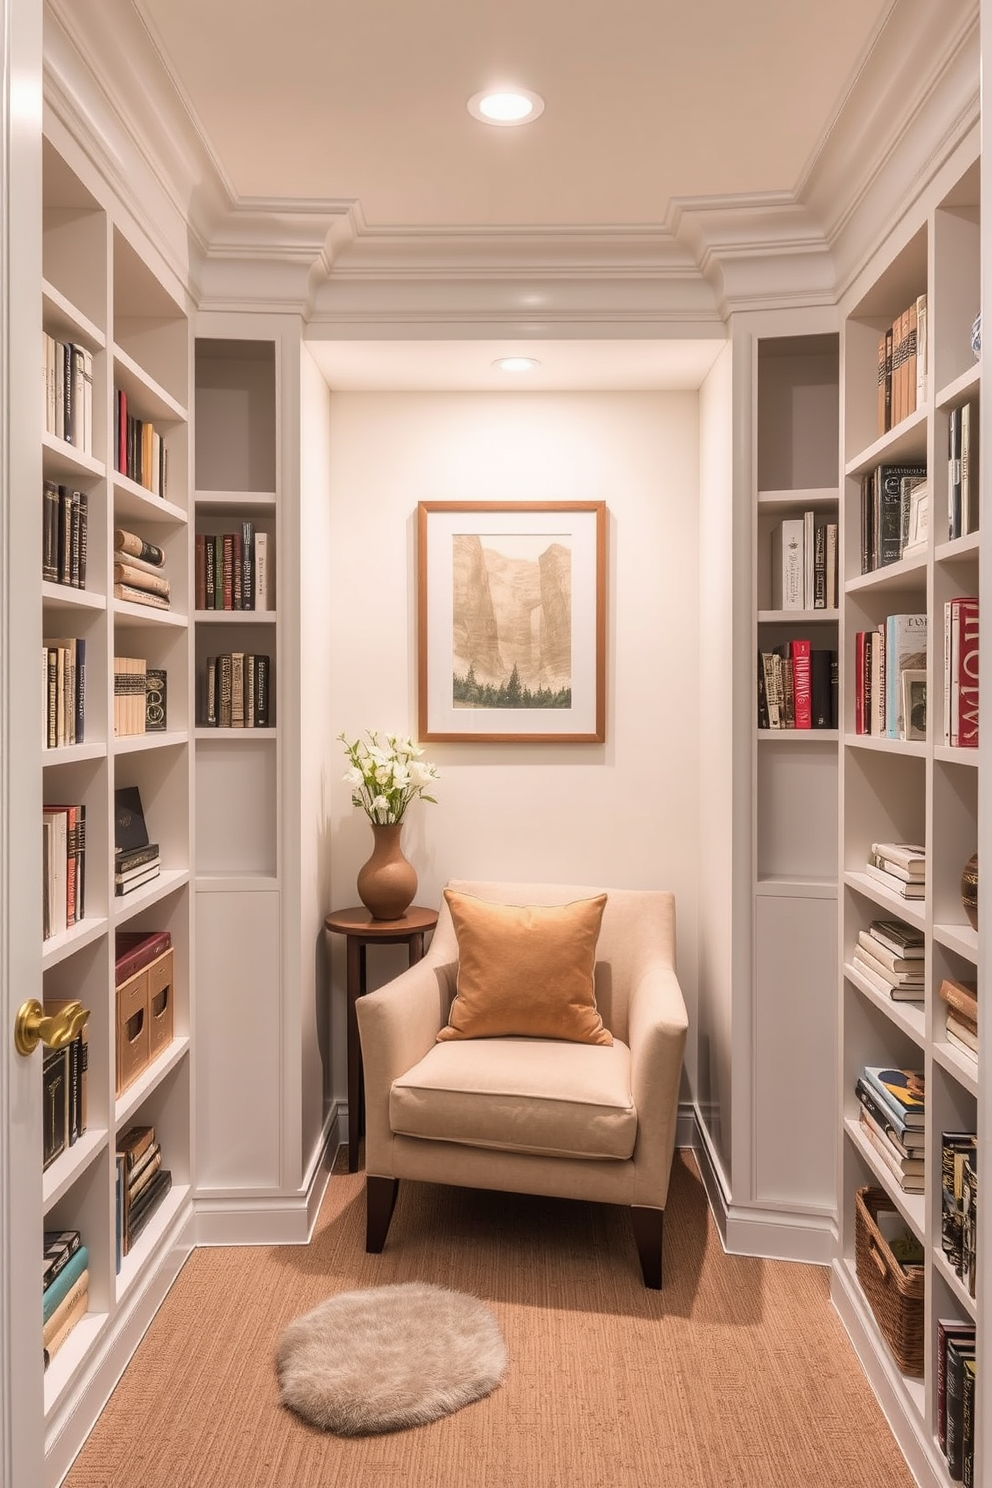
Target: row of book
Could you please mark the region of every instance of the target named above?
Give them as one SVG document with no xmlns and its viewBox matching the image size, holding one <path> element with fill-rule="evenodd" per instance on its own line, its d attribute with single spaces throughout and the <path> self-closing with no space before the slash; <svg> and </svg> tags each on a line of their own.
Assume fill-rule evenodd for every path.
<svg viewBox="0 0 992 1488">
<path fill-rule="evenodd" d="M 136 785 L 115 789 L 115 897 L 123 897 L 159 876 L 161 872 L 160 845 L 150 841 L 139 789 Z"/>
<path fill-rule="evenodd" d="M 924 934 L 896 920 L 873 920 L 867 928 L 860 930 L 852 954 L 852 963 L 861 978 L 878 993 L 895 1001 L 925 1001 L 924 964 Z"/>
<path fill-rule="evenodd" d="M 166 444 L 160 432 L 152 422 L 137 418 L 129 408 L 127 392 L 117 387 L 114 393 L 114 465 L 116 470 L 157 496 L 166 498 L 168 483 L 168 457 Z"/>
<path fill-rule="evenodd" d="M 854 662 L 855 733 L 898 739 L 925 740 L 927 733 L 927 674 L 928 619 L 925 613 L 888 615 L 876 628 L 855 633 Z"/>
<path fill-rule="evenodd" d="M 928 357 L 927 310 L 926 293 L 912 299 L 910 303 L 878 337 L 877 432 L 880 437 L 895 427 L 925 402 Z"/>
<path fill-rule="evenodd" d="M 919 844 L 903 842 L 873 842 L 870 847 L 866 864 L 866 871 L 869 877 L 883 886 L 890 892 L 908 900 L 925 899 L 927 880 L 927 860 L 925 847 Z"/>
<path fill-rule="evenodd" d="M 85 912 L 85 844 L 86 808 L 84 803 L 56 804 L 44 804 L 42 813 L 43 857 L 43 937 L 47 939 L 59 934 L 83 919 Z"/>
<path fill-rule="evenodd" d="M 202 726 L 228 728 L 264 728 L 270 725 L 270 659 L 268 655 L 233 652 L 207 658 L 201 682 L 201 698 L 200 719 Z"/>
<path fill-rule="evenodd" d="M 159 608 L 171 608 L 171 584 L 163 572 L 166 556 L 163 548 L 126 529 L 116 529 L 114 537 L 114 577 L 113 593 L 115 598 Z"/>
<path fill-rule="evenodd" d="M 955 747 L 978 747 L 979 737 L 979 599 L 975 596 L 955 596 L 944 603 L 944 681 L 943 743 Z"/>
<path fill-rule="evenodd" d="M 945 1004 L 945 1033 L 947 1040 L 953 1047 L 977 1064 L 978 1050 L 978 999 L 976 982 L 954 978 L 944 977 L 939 988 L 939 996 Z"/>
<path fill-rule="evenodd" d="M 43 1345 L 45 1370 L 73 1328 L 88 1310 L 89 1254 L 79 1230 L 45 1231 L 43 1247 Z"/>
<path fill-rule="evenodd" d="M 122 737 L 164 731 L 167 726 L 167 673 L 163 668 L 149 667 L 146 659 L 114 656 L 114 688 L 113 719 L 115 736 Z"/>
<path fill-rule="evenodd" d="M 941 1248 L 945 1260 L 971 1297 L 976 1297 L 978 1254 L 978 1151 L 977 1134 L 973 1131 L 944 1131 L 941 1135 Z"/>
<path fill-rule="evenodd" d="M 43 1099 L 43 1169 L 47 1169 L 70 1147 L 75 1143 L 87 1128 L 88 1094 L 88 1014 L 81 1030 L 68 1044 L 56 1049 L 46 1047 L 42 1063 Z M 55 1015 L 71 1003 L 71 999 L 46 999 L 43 1004 L 45 1016 Z"/>
<path fill-rule="evenodd" d="M 759 729 L 836 729 L 838 722 L 838 694 L 837 651 L 811 647 L 809 640 L 797 638 L 769 650 L 759 650 L 757 668 L 757 722 Z"/>
<path fill-rule="evenodd" d="M 44 701 L 43 736 L 44 746 L 50 749 L 84 743 L 85 726 L 86 639 L 81 637 L 52 637 L 44 640 L 42 646 L 43 693 Z"/>
<path fill-rule="evenodd" d="M 860 553 L 862 574 L 870 573 L 914 554 L 926 551 L 928 536 L 926 527 L 921 533 L 920 512 L 914 509 L 919 499 L 913 493 L 928 489 L 926 465 L 921 463 L 881 464 L 862 474 L 860 497 Z"/>
<path fill-rule="evenodd" d="M 975 1488 L 974 1468 L 975 1406 L 977 1373 L 976 1354 L 976 1328 L 973 1322 L 950 1318 L 938 1318 L 936 1328 L 936 1394 L 937 1442 L 946 1459 L 949 1479 L 963 1482 L 967 1488 Z"/>
<path fill-rule="evenodd" d="M 773 528 L 771 535 L 771 597 L 773 609 L 791 610 L 836 609 L 838 605 L 838 524 L 834 521 L 818 522 L 813 510 L 807 510 L 802 517 L 784 519 Z"/>
<path fill-rule="evenodd" d="M 925 1187 L 925 1090 L 923 1073 L 919 1070 L 866 1065 L 858 1076 L 855 1092 L 859 1107 L 859 1129 L 895 1183 L 906 1193 L 922 1193 Z"/>
<path fill-rule="evenodd" d="M 979 468 L 978 447 L 979 411 L 976 402 L 968 402 L 950 410 L 948 420 L 948 538 L 952 540 L 977 530 L 979 510 Z"/>
<path fill-rule="evenodd" d="M 91 454 L 93 445 L 93 354 L 83 346 L 56 338 L 44 332 L 42 336 L 44 411 L 44 427 L 47 433 L 64 440 L 82 453 Z"/>
<path fill-rule="evenodd" d="M 42 580 L 82 589 L 86 586 L 88 525 L 88 497 L 86 492 L 47 479 L 43 481 L 42 564 Z"/>
<path fill-rule="evenodd" d="M 163 1167 L 161 1146 L 152 1125 L 134 1125 L 118 1137 L 116 1148 L 116 1270 L 120 1271 L 123 1257 L 129 1254 L 139 1236 L 170 1189 L 172 1182 L 171 1171 Z"/>
<path fill-rule="evenodd" d="M 272 610 L 272 567 L 270 561 L 268 533 L 254 529 L 253 522 L 245 520 L 233 532 L 197 533 L 195 541 L 195 607 L 199 610 Z"/>
</svg>

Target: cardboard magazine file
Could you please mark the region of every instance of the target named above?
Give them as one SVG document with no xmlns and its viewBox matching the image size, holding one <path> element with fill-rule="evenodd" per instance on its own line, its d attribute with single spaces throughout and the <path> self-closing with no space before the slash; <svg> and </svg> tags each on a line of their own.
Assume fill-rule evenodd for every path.
<svg viewBox="0 0 992 1488">
<path fill-rule="evenodd" d="M 174 1033 L 173 951 L 171 947 L 147 967 L 144 974 L 147 978 L 147 1015 L 149 1046 L 149 1062 L 154 1061 L 172 1041 Z"/>
<path fill-rule="evenodd" d="M 116 989 L 117 1020 L 116 1025 L 116 1094 L 118 1098 L 133 1083 L 147 1066 L 149 1061 L 148 981 L 146 969 L 136 973 Z"/>
</svg>

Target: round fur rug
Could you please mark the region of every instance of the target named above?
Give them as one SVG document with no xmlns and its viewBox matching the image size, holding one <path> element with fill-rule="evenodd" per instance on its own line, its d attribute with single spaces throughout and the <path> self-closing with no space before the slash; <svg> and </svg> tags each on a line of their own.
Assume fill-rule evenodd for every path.
<svg viewBox="0 0 992 1488">
<path fill-rule="evenodd" d="M 317 1427 L 340 1435 L 357 1436 L 395 1431 L 439 1419 L 490 1393 L 500 1382 L 508 1365 L 505 1344 L 494 1315 L 478 1298 L 426 1283 L 408 1283 L 339 1294 L 289 1324 L 279 1341 L 277 1371 L 283 1404 Z"/>
</svg>

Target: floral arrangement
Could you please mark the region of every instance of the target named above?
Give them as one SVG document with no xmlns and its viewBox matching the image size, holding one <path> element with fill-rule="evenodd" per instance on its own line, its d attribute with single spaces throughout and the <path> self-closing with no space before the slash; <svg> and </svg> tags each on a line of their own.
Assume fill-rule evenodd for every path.
<svg viewBox="0 0 992 1488">
<path fill-rule="evenodd" d="M 376 731 L 367 731 L 365 737 L 349 743 L 344 733 L 339 736 L 351 765 L 343 779 L 352 787 L 352 804 L 361 807 L 373 823 L 392 824 L 401 822 L 409 803 L 417 798 L 436 803 L 435 798 L 426 790 L 439 776 L 438 767 L 422 759 L 423 750 L 410 739 L 388 734 L 381 737 Z"/>
</svg>

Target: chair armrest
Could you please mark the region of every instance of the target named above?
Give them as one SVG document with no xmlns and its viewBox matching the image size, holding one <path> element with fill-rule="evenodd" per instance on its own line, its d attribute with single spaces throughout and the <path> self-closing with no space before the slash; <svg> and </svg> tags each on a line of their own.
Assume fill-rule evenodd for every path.
<svg viewBox="0 0 992 1488">
<path fill-rule="evenodd" d="M 629 1015 L 632 1093 L 638 1117 L 638 1133 L 634 1152 L 636 1203 L 664 1208 L 674 1151 L 680 1087 L 688 1024 L 687 1012 L 676 973 L 670 965 L 657 962 L 646 969 L 632 992 Z"/>
<path fill-rule="evenodd" d="M 389 1177 L 388 1150 L 391 1138 L 389 1099 L 392 1082 L 416 1064 L 436 1042 L 437 1034 L 446 1022 L 455 984 L 456 965 L 428 952 L 428 956 L 375 991 L 358 998 L 356 1005 L 364 1072 L 366 1128 L 366 1171 Z"/>
</svg>

